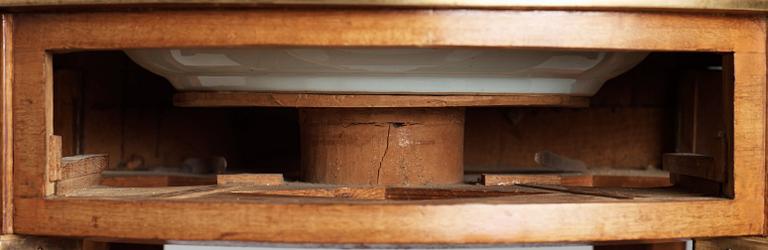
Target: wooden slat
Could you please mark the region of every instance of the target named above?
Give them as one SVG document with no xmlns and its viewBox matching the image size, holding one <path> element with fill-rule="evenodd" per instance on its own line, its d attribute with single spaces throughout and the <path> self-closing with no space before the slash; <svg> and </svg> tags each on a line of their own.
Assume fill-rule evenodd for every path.
<svg viewBox="0 0 768 250">
<path fill-rule="evenodd" d="M 174 95 L 174 105 L 184 107 L 253 107 L 257 106 L 270 107 L 342 107 L 347 108 L 358 107 L 453 107 L 484 106 L 533 106 L 556 107 L 587 107 L 589 103 L 589 97 L 554 95 L 443 95 L 438 94 L 432 95 L 397 95 L 379 94 L 375 95 L 357 94 L 318 94 L 284 93 L 234 92 L 183 92 Z"/>
<path fill-rule="evenodd" d="M 667 187 L 672 185 L 669 176 L 630 176 L 608 175 L 574 174 L 482 174 L 481 183 L 486 186 L 501 185 L 530 184 L 541 184 L 588 187 L 614 187 L 637 188 Z"/>
<path fill-rule="evenodd" d="M 13 22 L 12 15 L 6 14 L 0 16 L 2 20 L 0 27 L 0 234 L 9 234 L 13 233 L 12 218 L 13 205 L 12 201 L 13 193 L 12 177 L 13 169 L 13 116 L 11 104 L 12 102 L 12 78 L 13 74 L 12 47 L 12 26 Z"/>
<path fill-rule="evenodd" d="M 488 186 L 501 185 L 529 184 L 548 184 L 559 185 L 563 183 L 561 174 L 482 174 L 480 182 L 484 185 Z"/>
<path fill-rule="evenodd" d="M 730 200 L 704 201 L 651 201 L 645 202 L 518 204 L 447 203 L 430 205 L 414 203 L 398 204 L 295 203 L 239 202 L 232 200 L 197 201 L 181 200 L 168 201 L 132 199 L 128 202 L 114 199 L 104 200 L 78 198 L 45 200 L 35 199 L 19 199 L 17 205 L 25 209 L 16 212 L 17 232 L 30 234 L 103 237 L 129 239 L 229 240 L 293 243 L 438 243 L 445 244 L 549 242 L 660 239 L 750 234 L 762 226 L 762 220 L 752 220 L 762 212 L 751 210 L 749 206 Z M 693 214 L 705 214 L 708 216 L 690 216 Z M 45 223 L 38 223 L 40 218 L 45 218 Z"/>
<path fill-rule="evenodd" d="M 217 184 L 221 185 L 241 183 L 242 184 L 265 185 L 280 185 L 284 183 L 284 179 L 282 174 L 220 174 L 216 176 L 217 180 Z"/>
</svg>

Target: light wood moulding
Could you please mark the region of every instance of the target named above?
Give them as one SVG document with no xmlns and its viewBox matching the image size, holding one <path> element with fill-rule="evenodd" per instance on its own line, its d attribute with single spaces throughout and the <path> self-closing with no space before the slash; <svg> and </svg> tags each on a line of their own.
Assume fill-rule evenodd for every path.
<svg viewBox="0 0 768 250">
<path fill-rule="evenodd" d="M 182 107 L 312 107 L 343 108 L 422 107 L 437 107 L 526 106 L 555 107 L 567 107 L 580 108 L 589 106 L 589 98 L 580 96 L 522 94 L 512 95 L 403 95 L 381 94 L 322 94 L 288 93 L 231 92 L 182 92 L 174 95 L 174 105 Z"/>
<path fill-rule="evenodd" d="M 137 239 L 230 240 L 278 242 L 367 243 L 487 243 L 576 242 L 752 235 L 765 233 L 765 91 L 766 85 L 765 22 L 764 17 L 679 13 L 445 10 L 366 9 L 272 10 L 182 11 L 15 14 L 13 91 L 14 229 L 18 234 Z M 517 203 L 506 202 L 478 203 L 460 199 L 433 203 L 409 202 L 399 204 L 324 202 L 273 203 L 268 200 L 247 202 L 220 197 L 214 201 L 203 198 L 171 201 L 146 197 L 119 199 L 45 197 L 48 136 L 52 134 L 52 86 L 49 51 L 166 47 L 233 47 L 274 45 L 297 46 L 375 46 L 547 48 L 587 50 L 637 50 L 734 52 L 734 199 L 712 199 L 690 200 L 680 198 L 609 200 L 570 195 L 547 200 L 529 200 Z"/>
</svg>

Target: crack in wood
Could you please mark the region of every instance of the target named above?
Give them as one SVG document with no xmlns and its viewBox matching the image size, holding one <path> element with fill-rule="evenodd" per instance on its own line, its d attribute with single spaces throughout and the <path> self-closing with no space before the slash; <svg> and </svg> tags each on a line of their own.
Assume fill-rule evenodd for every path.
<svg viewBox="0 0 768 250">
<path fill-rule="evenodd" d="M 393 125 L 394 124 L 390 123 L 387 129 L 387 133 L 386 140 L 385 149 L 383 154 L 380 160 L 378 170 L 377 168 L 377 173 L 376 184 L 380 184 L 381 170 L 382 170 L 383 162 L 387 154 L 389 146 L 390 136 L 391 129 Z"/>
</svg>

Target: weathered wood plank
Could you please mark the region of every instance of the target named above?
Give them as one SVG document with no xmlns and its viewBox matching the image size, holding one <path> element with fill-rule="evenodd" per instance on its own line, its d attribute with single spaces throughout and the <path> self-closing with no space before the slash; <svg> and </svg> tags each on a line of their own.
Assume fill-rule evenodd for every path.
<svg viewBox="0 0 768 250">
<path fill-rule="evenodd" d="M 451 202 L 442 204 L 396 204 L 294 203 L 242 202 L 217 200 L 213 201 L 177 200 L 172 201 L 131 199 L 130 201 L 88 199 L 78 198 L 45 200 L 33 199 L 18 199 L 18 206 L 24 208 L 16 214 L 17 232 L 30 234 L 101 237 L 131 239 L 220 240 L 233 240 L 292 243 L 445 243 L 462 244 L 626 240 L 698 237 L 707 237 L 721 235 L 740 235 L 753 233 L 762 227 L 762 221 L 752 219 L 761 213 L 749 212 L 750 207 L 730 200 L 704 201 L 651 201 L 645 202 L 518 204 L 514 205 Z M 46 223 L 38 223 L 40 218 L 46 218 Z M 693 214 L 707 214 L 707 216 L 690 216 Z"/>
<path fill-rule="evenodd" d="M 2 23 L 0 26 L 0 234 L 9 234 L 13 233 L 13 220 L 12 216 L 13 206 L 12 200 L 13 194 L 13 124 L 12 99 L 12 86 L 13 66 L 12 47 L 13 49 L 12 37 L 13 17 L 9 14 L 1 14 Z"/>
<path fill-rule="evenodd" d="M 216 176 L 218 185 L 235 184 L 239 183 L 242 184 L 265 185 L 280 185 L 284 183 L 284 179 L 282 174 L 220 174 Z"/>
</svg>

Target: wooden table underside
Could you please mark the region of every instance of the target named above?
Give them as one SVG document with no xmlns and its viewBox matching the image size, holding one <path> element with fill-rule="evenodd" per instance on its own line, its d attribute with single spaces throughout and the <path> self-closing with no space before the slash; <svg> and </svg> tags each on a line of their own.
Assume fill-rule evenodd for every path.
<svg viewBox="0 0 768 250">
<path fill-rule="evenodd" d="M 663 13 L 448 10 L 249 10 L 75 13 L 41 14 L 30 13 L 7 15 L 4 31 L 12 28 L 12 45 L 2 52 L 13 54 L 13 65 L 2 74 L 13 72 L 9 90 L 3 93 L 3 100 L 13 100 L 2 115 L 14 117 L 1 125 L 8 133 L 3 141 L 12 140 L 13 158 L 3 158 L 3 169 L 13 169 L 13 214 L 2 218 L 18 234 L 137 239 L 195 240 L 229 240 L 306 243 L 500 243 L 604 241 L 761 234 L 765 232 L 764 203 L 765 167 L 765 19 L 761 17 Z M 734 125 L 734 199 L 670 197 L 648 199 L 616 200 L 575 195 L 519 202 L 505 199 L 424 202 L 312 202 L 287 198 L 266 198 L 255 201 L 238 200 L 225 193 L 186 199 L 170 197 L 159 199 L 143 196 L 93 196 L 51 197 L 46 176 L 51 159 L 52 109 L 51 52 L 161 47 L 236 47 L 265 45 L 308 46 L 392 46 L 542 48 L 561 48 L 587 50 L 702 51 L 734 53 L 735 100 Z"/>
</svg>

